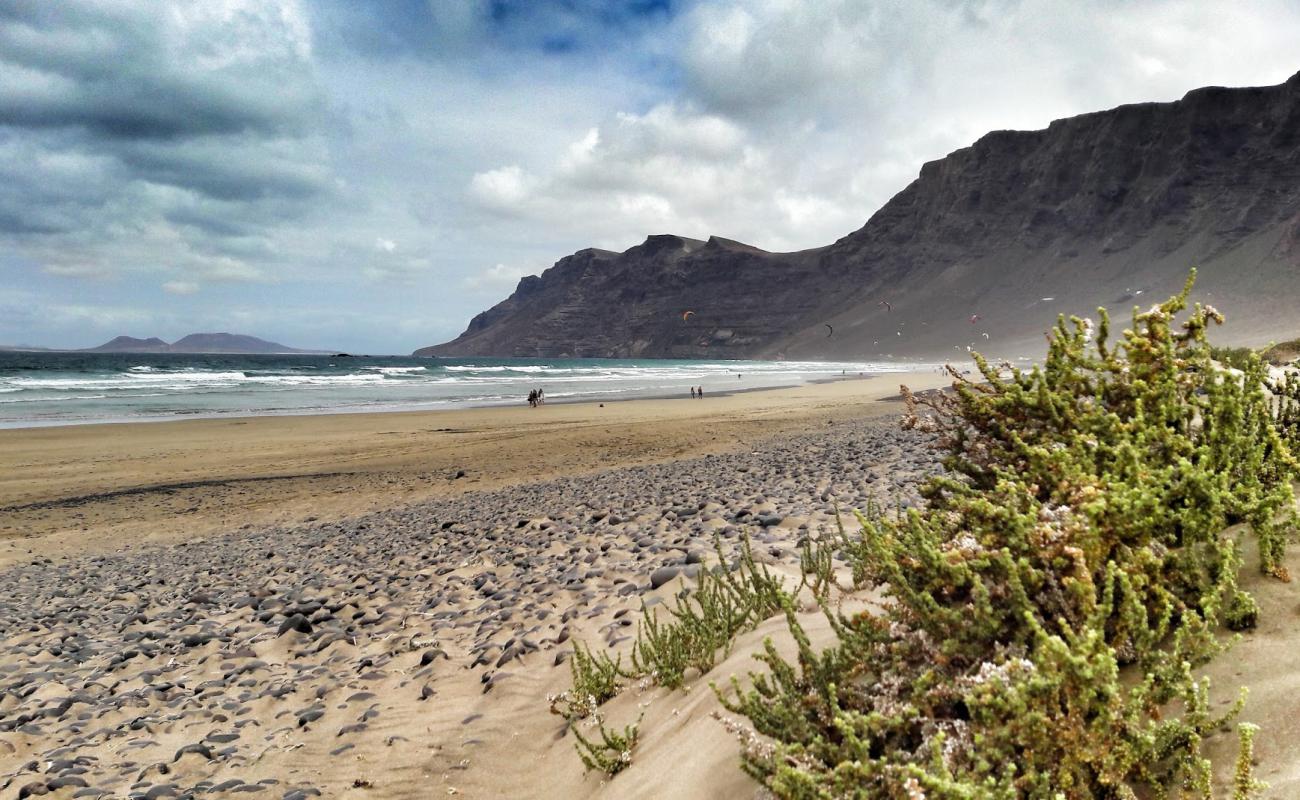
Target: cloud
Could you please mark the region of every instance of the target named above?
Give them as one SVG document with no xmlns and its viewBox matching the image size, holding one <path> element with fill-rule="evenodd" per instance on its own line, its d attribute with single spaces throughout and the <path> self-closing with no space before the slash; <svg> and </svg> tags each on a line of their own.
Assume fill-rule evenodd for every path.
<svg viewBox="0 0 1300 800">
<path fill-rule="evenodd" d="M 461 284 L 464 288 L 475 291 L 499 292 L 507 292 L 513 289 L 521 278 L 540 271 L 508 266 L 504 264 L 497 264 L 492 267 L 462 279 Z"/>
<path fill-rule="evenodd" d="M 328 203 L 333 189 L 323 132 L 325 97 L 315 75 L 307 18 L 295 0 L 272 3 L 236 0 L 169 7 L 165 13 L 144 0 L 108 4 L 71 0 L 54 8 L 42 2 L 18 2 L 0 9 L 0 124 L 0 238 L 48 274 L 84 278 L 119 278 L 142 272 L 218 280 L 265 280 L 268 266 L 276 262 L 276 229 Z"/>
<path fill-rule="evenodd" d="M 454 0 L 363 3 L 338 0 L 222 0 L 160 6 L 152 0 L 9 0 L 0 14 L 0 283 L 69 308 L 136 309 L 162 287 L 202 286 L 198 294 L 169 294 L 166 308 L 180 319 L 286 341 L 374 352 L 411 350 L 410 336 L 447 337 L 521 277 L 585 246 L 625 249 L 651 233 L 727 236 L 777 251 L 823 245 L 855 229 L 915 176 L 920 166 L 995 129 L 1041 127 L 1056 118 L 1135 101 L 1175 99 L 1196 86 L 1277 84 L 1299 68 L 1300 7 L 1290 0 L 1262 0 L 1230 9 L 1209 0 L 918 0 L 906 4 L 852 0 L 674 0 Z M 79 343 L 76 314 L 11 314 L 0 309 L 0 339 Z M 169 320 L 155 315 L 139 323 L 167 336 Z"/>
<path fill-rule="evenodd" d="M 163 13 L 147 0 L 108 4 L 71 0 L 56 7 L 30 1 L 11 4 L 0 15 L 0 50 L 8 73 L 0 88 L 0 123 L 19 127 L 82 128 L 104 137 L 130 139 L 162 139 L 255 132 L 277 134 L 299 132 L 319 107 L 319 95 L 304 65 L 310 57 L 310 38 L 304 15 L 295 3 L 240 0 L 172 5 Z"/>
<path fill-rule="evenodd" d="M 56 304 L 43 305 L 40 312 L 56 326 L 84 326 L 100 331 L 115 331 L 141 325 L 155 318 L 153 313 L 139 308 L 76 304 Z"/>
<path fill-rule="evenodd" d="M 473 175 L 469 188 L 470 194 L 487 208 L 506 211 L 513 211 L 527 201 L 536 179 L 526 173 L 517 165 L 509 165 Z"/>
<path fill-rule="evenodd" d="M 559 153 L 552 168 L 540 175 L 527 174 L 514 165 L 475 174 L 467 192 L 488 213 L 587 234 L 589 243 L 624 248 L 651 233 L 669 232 L 698 237 L 720 234 L 777 249 L 790 248 L 810 240 L 824 242 L 861 222 L 830 199 L 781 188 L 789 176 L 780 167 L 780 154 L 773 143 L 763 143 L 739 125 L 721 116 L 671 104 L 659 104 L 642 114 L 618 113 L 601 126 L 589 130 Z"/>
<path fill-rule="evenodd" d="M 191 295 L 197 293 L 201 288 L 199 284 L 195 282 L 183 281 L 169 281 L 162 284 L 162 289 L 167 293 L 175 295 Z"/>
</svg>

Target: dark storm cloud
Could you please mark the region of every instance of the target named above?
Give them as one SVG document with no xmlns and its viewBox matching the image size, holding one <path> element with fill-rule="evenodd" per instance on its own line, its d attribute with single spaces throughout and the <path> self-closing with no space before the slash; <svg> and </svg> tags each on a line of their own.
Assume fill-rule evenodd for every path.
<svg viewBox="0 0 1300 800">
<path fill-rule="evenodd" d="M 268 197 L 305 199 L 328 189 L 328 174 L 318 163 L 303 159 L 299 146 L 247 138 L 229 139 L 203 138 L 177 143 L 138 142 L 116 148 L 115 153 L 132 174 L 142 180 L 184 188 L 221 200 L 250 200 Z"/>
<path fill-rule="evenodd" d="M 321 111 L 320 99 L 300 52 L 286 46 L 259 52 L 255 58 L 239 58 L 222 36 L 238 35 L 232 28 L 254 25 L 237 20 L 221 29 L 178 30 L 165 6 L 107 5 L 62 1 L 11 4 L 0 10 L 0 54 L 5 76 L 0 82 L 0 124 L 23 127 L 80 127 L 97 136 L 113 138 L 169 138 L 250 132 L 279 135 L 300 133 L 309 128 Z"/>
<path fill-rule="evenodd" d="M 306 17 L 292 0 L 281 3 L 240 0 L 169 3 L 17 0 L 0 5 L 0 234 L 9 234 L 45 270 L 58 275 L 117 275 L 140 269 L 165 269 L 170 277 L 245 280 L 264 274 L 264 264 L 248 263 L 249 258 L 275 259 L 266 238 L 275 226 L 300 218 L 333 189 L 324 130 L 328 126 L 325 97 L 316 75 Z"/>
</svg>

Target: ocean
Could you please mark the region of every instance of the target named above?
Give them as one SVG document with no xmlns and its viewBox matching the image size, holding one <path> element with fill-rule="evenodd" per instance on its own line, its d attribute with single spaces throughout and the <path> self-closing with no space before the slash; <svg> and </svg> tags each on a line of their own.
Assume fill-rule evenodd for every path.
<svg viewBox="0 0 1300 800">
<path fill-rule="evenodd" d="M 0 428 L 190 418 L 412 410 L 523 404 L 530 389 L 542 388 L 548 401 L 614 400 L 689 395 L 690 386 L 702 386 L 707 394 L 788 386 L 849 375 L 904 371 L 928 367 L 915 362 L 828 363 L 816 362 L 474 358 L 440 359 L 393 356 L 117 354 L 50 352 L 0 352 Z"/>
</svg>

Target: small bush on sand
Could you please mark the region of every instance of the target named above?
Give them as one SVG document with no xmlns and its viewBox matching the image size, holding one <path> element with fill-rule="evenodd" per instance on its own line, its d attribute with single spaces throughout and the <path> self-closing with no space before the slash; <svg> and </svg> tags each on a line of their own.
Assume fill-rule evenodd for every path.
<svg viewBox="0 0 1300 800">
<path fill-rule="evenodd" d="M 1252 357 L 1256 355 L 1256 351 L 1246 347 L 1212 347 L 1211 352 L 1212 358 L 1221 364 L 1232 368 L 1245 369 L 1249 364 Z"/>
<path fill-rule="evenodd" d="M 737 636 L 778 613 L 786 596 L 779 579 L 754 560 L 749 543 L 744 541 L 737 571 L 721 570 L 715 575 L 701 569 L 697 589 L 678 599 L 666 622 L 660 622 L 655 608 L 645 609 L 632 654 L 634 675 L 650 677 L 657 685 L 678 689 L 683 683 L 686 669 L 693 668 L 704 674 L 712 668 L 719 652 L 726 652 Z"/>
<path fill-rule="evenodd" d="M 742 544 L 735 571 L 720 568 L 716 574 L 701 569 L 696 590 L 678 598 L 667 619 L 661 622 L 654 609 L 646 609 L 639 625 L 630 668 L 622 668 L 621 659 L 593 653 L 589 647 L 577 642 L 571 660 L 573 688 L 548 698 L 552 713 L 560 714 L 571 722 L 589 717 L 599 727 L 599 740 L 586 739 L 575 725 L 576 749 L 586 768 L 613 776 L 629 764 L 638 733 L 638 722 L 619 732 L 605 728 L 599 706 L 622 690 L 619 678 L 642 679 L 670 688 L 680 688 L 690 667 L 704 673 L 712 668 L 719 651 L 727 652 L 736 637 L 776 614 L 790 601 L 779 578 L 755 560 L 747 538 Z M 720 542 L 714 544 L 720 560 L 726 563 Z"/>
<path fill-rule="evenodd" d="M 598 706 L 616 695 L 621 687 L 619 679 L 623 674 L 620 668 L 621 657 L 611 658 L 605 654 L 595 654 L 584 644 L 576 642 L 570 661 L 573 687 L 549 698 L 551 712 L 572 721 L 590 716 Z"/>
<path fill-rule="evenodd" d="M 638 741 L 640 720 L 619 731 L 605 727 L 603 720 L 598 713 L 592 715 L 600 739 L 588 739 L 583 736 L 577 727 L 573 728 L 578 753 L 586 769 L 604 773 L 611 778 L 630 765 L 633 751 Z"/>
<path fill-rule="evenodd" d="M 1043 366 L 1027 372 L 978 361 L 983 383 L 956 378 L 955 392 L 923 401 L 909 397 L 907 425 L 935 432 L 948 472 L 927 483 L 925 507 L 893 515 L 858 515 L 862 533 L 847 545 L 858 583 L 883 589 L 884 610 L 846 616 L 822 603 L 838 641 L 820 652 L 812 647 L 788 602 L 785 615 L 799 650 L 794 663 L 782 658 L 770 642 L 758 657 L 769 669 L 718 693 L 727 709 L 746 718 L 760 736 L 744 735 L 743 767 L 780 798 L 1113 798 L 1209 796 L 1210 766 L 1200 752 L 1201 739 L 1236 713 L 1211 714 L 1208 683 L 1192 672 L 1220 651 L 1219 626 L 1250 627 L 1259 612 L 1237 585 L 1238 545 L 1225 531 L 1233 522 L 1246 521 L 1259 543 L 1261 570 L 1286 579 L 1280 560 L 1293 516 L 1295 463 L 1274 419 L 1258 357 L 1234 374 L 1214 365 L 1205 330 L 1222 319 L 1215 309 L 1197 305 L 1177 329 L 1174 316 L 1185 310 L 1191 279 L 1182 293 L 1133 317 L 1133 325 L 1112 345 L 1105 311 L 1096 330 L 1087 319 L 1058 322 Z M 1236 781 L 1241 797 L 1254 792 L 1247 756 Z"/>
</svg>

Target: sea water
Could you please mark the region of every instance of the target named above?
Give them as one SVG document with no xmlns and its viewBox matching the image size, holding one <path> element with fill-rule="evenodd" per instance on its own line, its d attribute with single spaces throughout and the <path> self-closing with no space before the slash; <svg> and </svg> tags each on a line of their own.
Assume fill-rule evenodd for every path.
<svg viewBox="0 0 1300 800">
<path fill-rule="evenodd" d="M 119 421 L 150 421 L 183 418 L 410 410 L 524 404 L 530 389 L 543 389 L 547 401 L 604 401 L 657 397 L 690 397 L 690 386 L 703 386 L 705 395 L 786 386 L 840 377 L 928 368 L 915 362 L 830 362 L 565 359 L 424 358 L 392 356 L 121 354 L 58 352 L 0 352 L 0 428 Z"/>
</svg>

